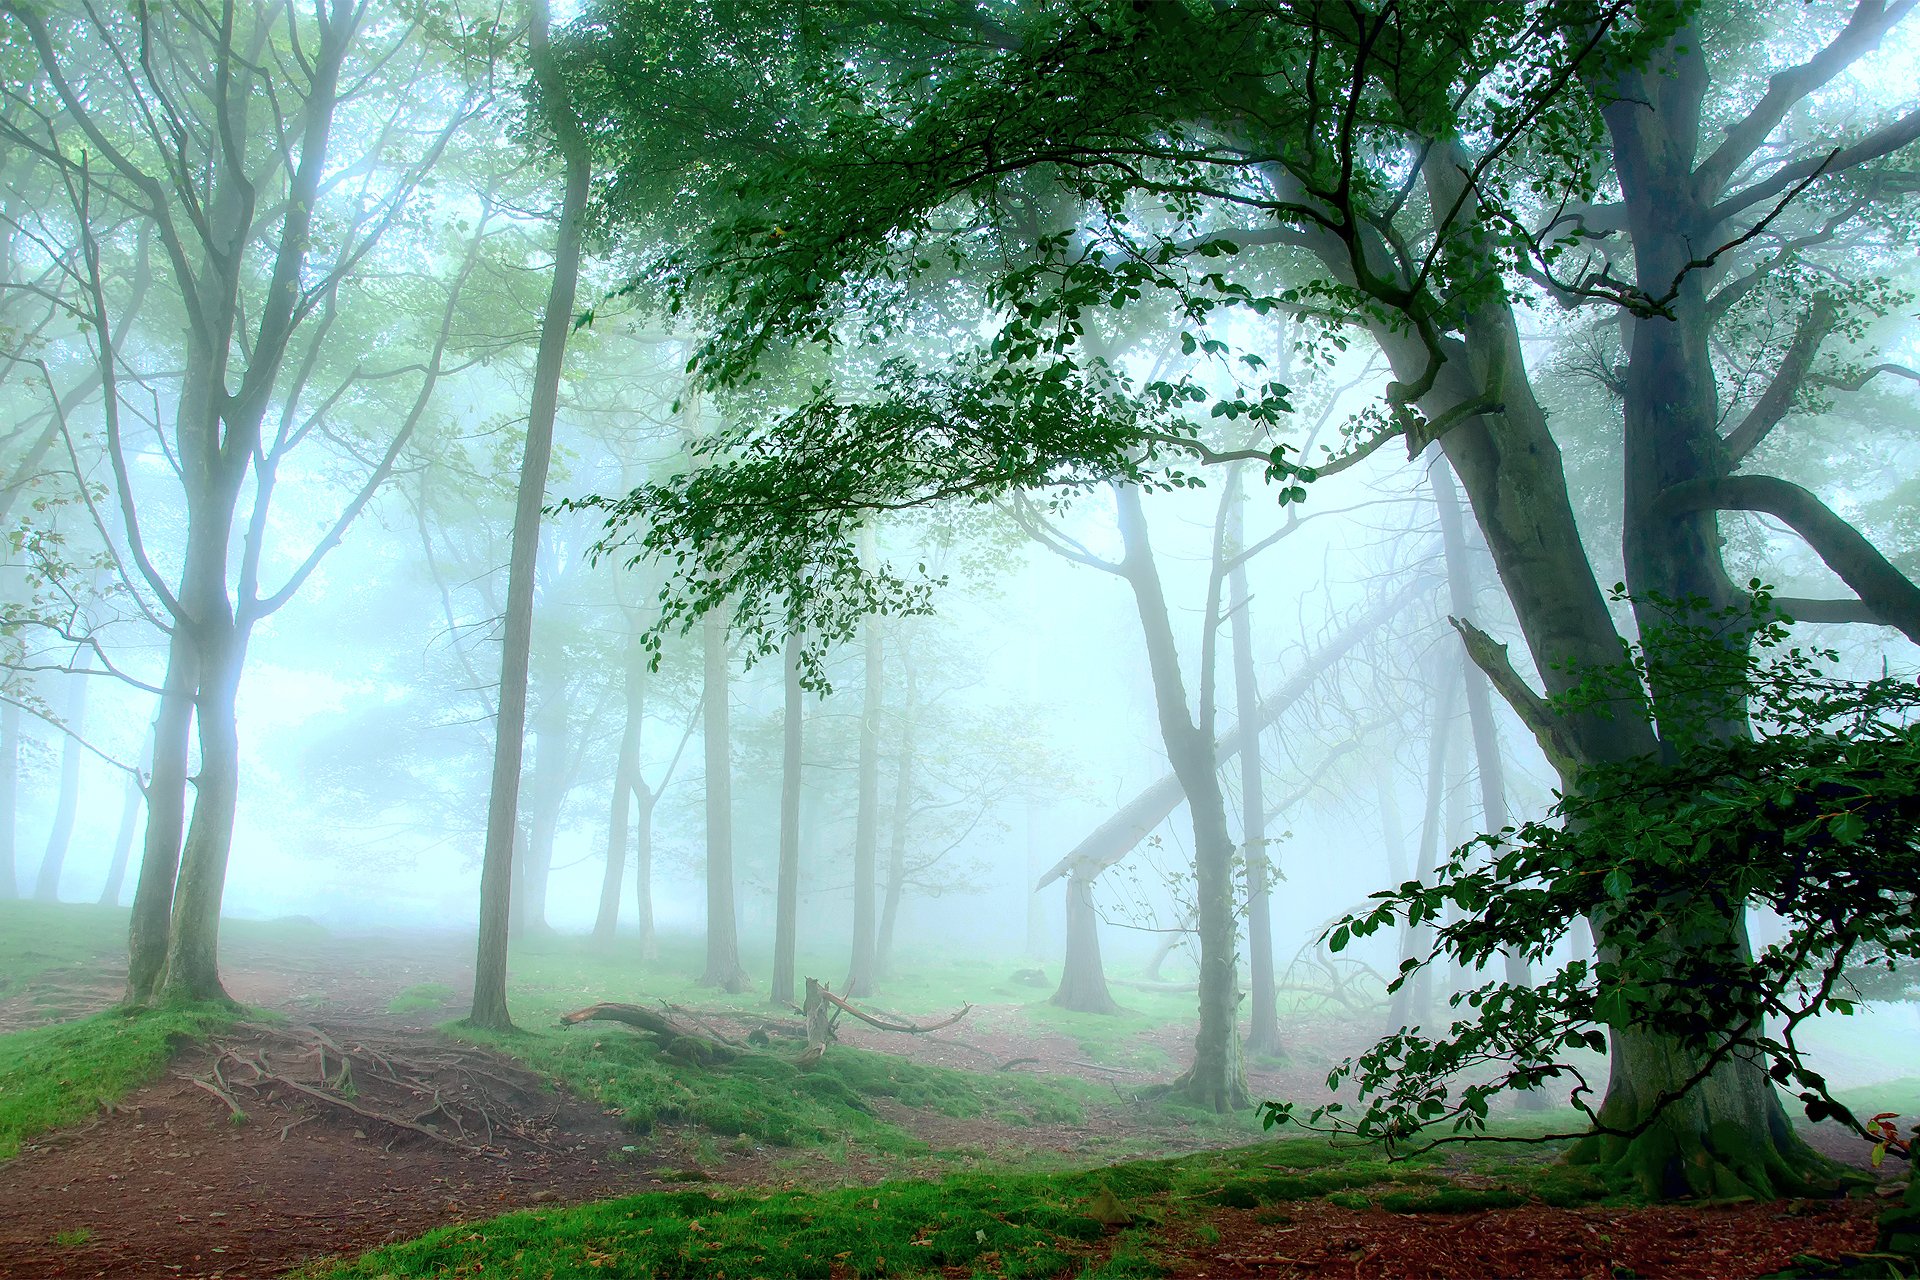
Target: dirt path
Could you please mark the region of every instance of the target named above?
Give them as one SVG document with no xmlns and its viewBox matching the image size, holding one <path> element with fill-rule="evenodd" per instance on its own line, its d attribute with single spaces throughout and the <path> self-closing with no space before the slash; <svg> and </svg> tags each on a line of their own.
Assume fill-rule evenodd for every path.
<svg viewBox="0 0 1920 1280">
<path fill-rule="evenodd" d="M 655 1188 L 646 1153 L 627 1159 L 630 1135 L 597 1106 L 553 1088 L 510 1060 L 429 1034 L 321 1024 L 247 1030 L 181 1056 L 168 1078 L 137 1092 L 97 1121 L 26 1145 L 20 1157 L 0 1167 L 0 1274 L 8 1277 L 153 1276 L 257 1277 L 275 1275 L 319 1255 L 353 1253 L 445 1224 L 542 1203 L 568 1203 Z M 351 1104 L 366 1111 L 419 1119 L 417 1132 L 317 1100 L 327 1079 L 339 1084 L 342 1061 L 352 1064 Z M 310 1031 L 343 1048 L 322 1066 Z M 216 1092 L 195 1080 L 217 1087 L 245 1112 L 243 1122 Z M 374 1055 L 392 1066 L 389 1080 L 376 1075 Z"/>
</svg>

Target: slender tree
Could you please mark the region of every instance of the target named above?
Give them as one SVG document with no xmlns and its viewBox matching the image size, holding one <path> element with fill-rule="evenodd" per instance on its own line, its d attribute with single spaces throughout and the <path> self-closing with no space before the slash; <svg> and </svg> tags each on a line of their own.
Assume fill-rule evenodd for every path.
<svg viewBox="0 0 1920 1280">
<path fill-rule="evenodd" d="M 506 998 L 507 955 L 514 855 L 533 619 L 534 579 L 558 398 L 582 253 L 581 240 L 591 180 L 591 164 L 587 141 L 550 51 L 550 10 L 546 0 L 532 0 L 528 54 L 543 106 L 542 116 L 564 165 L 563 194 L 556 227 L 552 275 L 542 320 L 518 484 L 509 564 L 494 754 L 482 867 L 480 919 L 471 1025 L 503 1031 L 512 1026 Z"/>
</svg>

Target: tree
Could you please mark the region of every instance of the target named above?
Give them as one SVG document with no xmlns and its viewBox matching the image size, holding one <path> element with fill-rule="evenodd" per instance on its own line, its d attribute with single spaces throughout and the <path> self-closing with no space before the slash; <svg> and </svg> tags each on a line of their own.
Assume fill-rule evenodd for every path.
<svg viewBox="0 0 1920 1280">
<path fill-rule="evenodd" d="M 1375 895 L 1377 904 L 1334 925 L 1332 947 L 1400 920 L 1434 920 L 1448 903 L 1465 908 L 1400 974 L 1402 987 L 1449 957 L 1471 968 L 1507 952 L 1539 960 L 1582 915 L 1602 921 L 1608 942 L 1596 963 L 1577 959 L 1536 988 L 1492 981 L 1461 997 L 1479 1011 L 1439 1036 L 1403 1029 L 1334 1072 L 1357 1083 L 1366 1104 L 1352 1121 L 1334 1104 L 1308 1119 L 1405 1144 L 1434 1124 L 1458 1119 L 1470 1135 L 1484 1128 L 1488 1100 L 1501 1090 L 1567 1078 L 1599 1141 L 1630 1142 L 1672 1110 L 1691 1108 L 1727 1058 L 1744 1056 L 1769 1079 L 1796 1089 L 1810 1119 L 1838 1118 L 1864 1136 L 1875 1137 L 1807 1063 L 1796 1036 L 1808 1019 L 1828 1011 L 1850 1012 L 1857 996 L 1852 972 L 1901 966 L 1920 953 L 1920 875 L 1913 869 L 1920 814 L 1913 773 L 1915 688 L 1907 680 L 1838 680 L 1822 670 L 1838 653 L 1792 646 L 1787 619 L 1756 581 L 1747 606 L 1704 612 L 1697 601 L 1636 601 L 1650 632 L 1614 667 L 1584 673 L 1569 700 L 1589 706 L 1651 705 L 1661 685 L 1684 687 L 1708 707 L 1737 701 L 1752 715 L 1753 736 L 1730 741 L 1707 714 L 1663 725 L 1663 752 L 1593 772 L 1582 792 L 1562 796 L 1549 818 L 1473 839 L 1424 879 Z M 1612 1119 L 1568 1049 L 1603 1049 L 1602 1028 L 1629 1018 L 1687 1049 L 1693 1070 L 1625 1129 Z M 1784 922 L 1783 936 L 1757 953 L 1721 924 L 1734 902 L 1762 903 Z M 1667 1194 L 1690 1185 L 1683 1169 L 1666 1169 Z M 1720 1170 L 1717 1184 L 1730 1192 L 1747 1185 L 1733 1170 Z M 1294 1118 L 1293 1107 L 1270 1107 L 1270 1120 Z"/>
<path fill-rule="evenodd" d="M 32 49 L 36 85 L 0 130 L 54 176 L 67 198 L 77 305 L 90 333 L 125 545 L 116 552 L 171 628 L 148 794 L 149 825 L 130 933 L 129 997 L 223 998 L 216 965 L 218 921 L 239 786 L 235 699 L 253 629 L 294 595 L 385 480 L 426 407 L 446 354 L 452 307 L 426 346 L 411 404 L 379 406 L 391 433 L 363 439 L 373 460 L 325 533 L 274 590 L 264 584 L 271 498 L 281 464 L 339 405 L 367 397 L 361 367 L 337 368 L 325 338 L 359 298 L 364 269 L 480 96 L 465 87 L 418 21 L 378 19 L 352 0 L 321 0 L 308 13 L 291 4 L 223 8 L 218 21 L 142 8 L 130 14 L 4 4 L 0 17 Z M 101 260 L 121 217 L 151 238 L 186 322 L 180 336 L 145 335 L 181 370 L 168 435 L 186 521 L 185 549 L 173 570 L 153 558 L 143 524 L 158 500 L 137 490 L 122 387 L 146 375 L 132 370 Z M 200 749 L 192 818 L 182 844 L 189 731 Z M 381 102 L 361 76 L 374 65 L 398 92 Z M 250 478 L 252 506 L 243 516 L 240 500 Z"/>
<path fill-rule="evenodd" d="M 1530 288 L 1577 305 L 1607 306 L 1625 331 L 1625 554 L 1629 584 L 1720 609 L 1738 596 L 1719 560 L 1718 512 L 1762 509 L 1787 521 L 1858 596 L 1791 606 L 1799 617 L 1885 621 L 1917 636 L 1914 588 L 1832 510 L 1786 479 L 1737 472 L 1795 406 L 1835 305 L 1811 306 L 1745 414 L 1725 436 L 1711 335 L 1742 299 L 1772 296 L 1844 228 L 1872 223 L 1883 240 L 1903 234 L 1881 216 L 1902 190 L 1887 164 L 1920 134 L 1920 112 L 1858 127 L 1821 121 L 1815 146 L 1793 141 L 1788 117 L 1903 20 L 1907 7 L 1865 0 L 1822 19 L 1835 33 L 1806 61 L 1781 65 L 1760 89 L 1740 77 L 1749 15 L 1601 2 L 1563 6 L 1068 6 L 1015 13 L 963 41 L 936 22 L 918 25 L 942 71 L 920 91 L 892 93 L 884 60 L 868 82 L 854 69 L 833 80 L 841 114 L 814 134 L 810 154 L 743 184 L 742 212 L 668 265 L 667 277 L 723 320 L 703 362 L 715 382 L 745 381 L 777 343 L 827 335 L 858 309 L 864 332 L 947 242 L 942 212 L 959 204 L 997 222 L 997 194 L 1037 173 L 1071 184 L 1097 212 L 998 283 L 989 382 L 1021 416 L 1002 433 L 985 413 L 924 452 L 910 433 L 890 469 L 874 469 L 865 433 L 911 421 L 912 394 L 865 414 L 826 398 L 755 441 L 799 472 L 782 487 L 743 462 L 732 493 L 816 497 L 769 532 L 728 527 L 727 484 L 710 476 L 687 495 L 708 520 L 655 519 L 661 546 L 689 546 L 696 528 L 712 561 L 771 580 L 770 560 L 805 556 L 854 511 L 998 491 L 1161 477 L 1168 462 L 1218 459 L 1176 409 L 1274 421 L 1281 399 L 1255 375 L 1226 392 L 1185 377 L 1137 387 L 1132 415 L 1063 413 L 1092 383 L 1119 380 L 1079 343 L 1092 307 L 1169 307 L 1186 327 L 1186 341 L 1226 377 L 1233 314 L 1284 309 L 1369 333 L 1395 367 L 1385 404 L 1337 454 L 1342 461 L 1403 437 L 1414 455 L 1436 438 L 1458 474 L 1487 540 L 1544 695 L 1472 628 L 1469 651 L 1577 793 L 1586 775 L 1655 750 L 1661 719 L 1557 709 L 1574 671 L 1607 666 L 1621 642 L 1581 540 L 1556 439 L 1530 380 L 1516 309 Z M 1680 1109 L 1654 1106 L 1695 1069 L 1692 1056 L 1625 1023 L 1613 1027 L 1609 1124 L 1636 1137 L 1598 1148 L 1651 1189 L 1716 1187 L 1726 1173 L 1759 1191 L 1790 1188 L 1816 1161 L 1793 1139 L 1767 1081 L 1736 1054 Z M 1243 251 L 1264 245 L 1304 257 L 1315 277 L 1292 291 L 1250 286 Z M 1323 468 L 1279 446 L 1265 458 L 1287 501 Z M 846 595 L 915 604 L 917 583 L 882 581 L 861 591 L 849 569 Z M 796 428 L 836 422 L 835 463 Z M 639 500 L 631 509 L 658 517 L 676 504 Z M 1718 719 L 1731 742 L 1743 731 L 1731 712 Z M 970 386 L 964 359 L 944 381 Z"/>
<path fill-rule="evenodd" d="M 480 919 L 473 1002 L 468 1021 L 479 1029 L 504 1030 L 512 1027 L 506 999 L 507 951 L 532 629 L 535 568 L 560 383 L 582 253 L 581 240 L 591 181 L 591 157 L 585 135 L 550 50 L 550 10 L 545 0 L 532 0 L 528 56 L 541 97 L 543 119 L 565 166 L 562 201 L 556 223 L 552 275 L 542 320 L 518 484 L 503 626 L 498 708 L 482 870 Z"/>
</svg>

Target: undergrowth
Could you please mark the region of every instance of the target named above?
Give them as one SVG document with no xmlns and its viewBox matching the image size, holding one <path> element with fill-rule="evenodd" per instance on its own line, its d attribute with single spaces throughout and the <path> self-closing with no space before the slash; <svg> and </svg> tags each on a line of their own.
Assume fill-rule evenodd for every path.
<svg viewBox="0 0 1920 1280">
<path fill-rule="evenodd" d="M 0 1161 L 15 1156 L 23 1139 L 78 1121 L 160 1075 L 178 1047 L 222 1031 L 241 1016 L 231 1009 L 210 1005 L 164 1007 L 139 1011 L 110 1010 L 82 1020 L 0 1035 Z"/>
</svg>

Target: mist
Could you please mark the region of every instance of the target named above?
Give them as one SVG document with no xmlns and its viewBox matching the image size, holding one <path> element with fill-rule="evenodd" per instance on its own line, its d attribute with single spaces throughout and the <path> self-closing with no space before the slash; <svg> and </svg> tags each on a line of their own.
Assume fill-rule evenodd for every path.
<svg viewBox="0 0 1920 1280">
<path fill-rule="evenodd" d="M 928 1173 L 919 1152 L 1065 1171 L 1311 1134 L 1421 1159 L 1439 1134 L 1531 1134 L 1622 1195 L 1783 1200 L 1844 1166 L 1884 1179 L 1920 1100 L 1912 764 L 1920 643 L 1920 337 L 1911 176 L 1920 27 L 1901 5 L 1548 10 L 1290 6 L 537 4 L 525 12 L 339 3 L 138 11 L 0 3 L 0 615 L 0 1043 L 94 1016 L 201 1017 L 117 1089 L 183 1082 L 216 1121 L 354 1101 L 344 1073 L 465 1048 L 565 1099 L 503 1123 L 581 1161 L 542 1167 L 567 1205 L 689 1180 L 822 1187 Z M 435 1106 L 396 1139 L 493 1152 L 491 1099 L 457 1102 L 420 1066 Z M 895 1082 L 856 1118 L 795 1118 L 739 1082 L 792 1099 L 857 1069 Z M 897 1073 L 925 1068 L 986 1090 L 961 1135 Z M 489 1191 L 453 1213 L 414 1203 L 354 1250 L 475 1216 Z M 198 1245 L 143 1246 L 136 1221 L 99 1229 L 128 1275 Z M 70 1118 L 0 1128 L 3 1185 Z M 320 1074 L 274 1091 L 276 1043 L 306 1027 Z M 59 1212 L 21 1201 L 45 1271 Z"/>
</svg>

